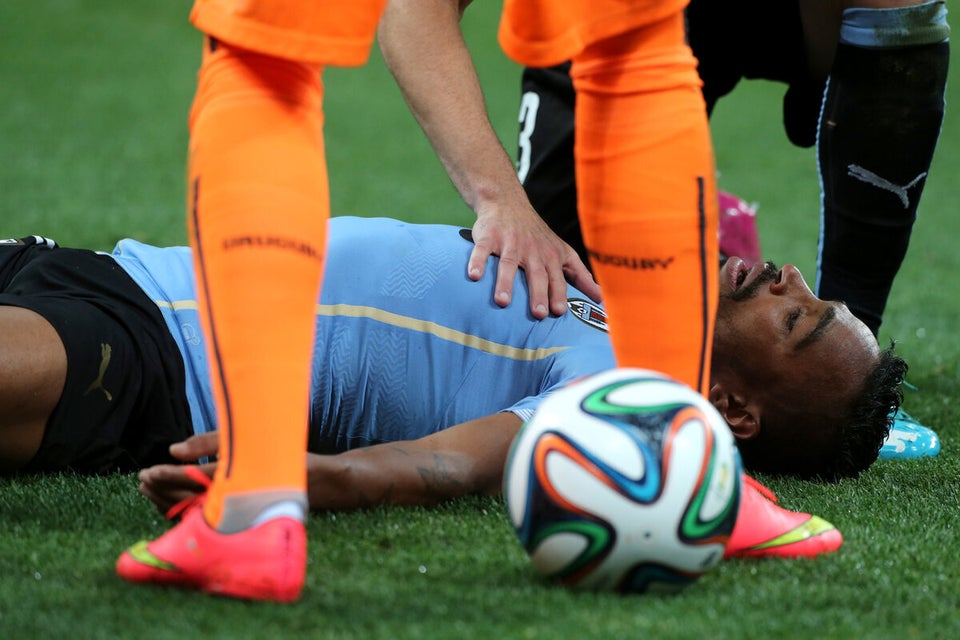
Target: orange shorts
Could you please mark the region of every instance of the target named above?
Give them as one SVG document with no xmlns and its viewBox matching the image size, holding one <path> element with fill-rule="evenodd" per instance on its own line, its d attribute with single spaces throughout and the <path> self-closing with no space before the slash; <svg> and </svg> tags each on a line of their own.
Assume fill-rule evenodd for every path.
<svg viewBox="0 0 960 640">
<path fill-rule="evenodd" d="M 553 66 L 572 59 L 588 45 L 659 21 L 671 15 L 681 13 L 689 0 L 505 0 L 498 35 L 501 46 L 507 55 L 520 64 L 539 67 Z"/>
<path fill-rule="evenodd" d="M 316 64 L 339 66 L 360 66 L 366 62 L 386 0 L 195 0 L 190 17 L 191 23 L 206 34 L 235 46 L 271 56 Z"/>
</svg>

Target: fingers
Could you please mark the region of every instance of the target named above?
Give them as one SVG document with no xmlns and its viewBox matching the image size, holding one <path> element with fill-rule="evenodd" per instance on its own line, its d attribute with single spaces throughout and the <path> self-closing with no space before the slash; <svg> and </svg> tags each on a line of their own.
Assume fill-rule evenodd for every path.
<svg viewBox="0 0 960 640">
<path fill-rule="evenodd" d="M 548 282 L 548 290 L 550 305 L 550 311 L 553 315 L 558 316 L 562 315 L 567 309 L 567 288 L 563 268 L 548 271 L 546 275 Z"/>
<path fill-rule="evenodd" d="M 216 431 L 192 436 L 184 441 L 171 445 L 169 450 L 172 456 L 178 460 L 185 462 L 194 462 L 205 457 L 212 457 L 216 456 L 219 446 L 219 439 Z"/>
<path fill-rule="evenodd" d="M 492 255 L 500 256 L 494 293 L 494 302 L 501 307 L 507 307 L 512 300 L 513 284 L 519 265 L 519 261 L 515 251 L 510 249 L 508 244 L 497 233 L 489 233 L 489 238 L 484 226 L 478 221 L 474 228 L 473 234 L 475 245 L 468 262 L 468 275 L 472 280 L 477 281 L 481 279 L 484 273 L 486 260 Z"/>
<path fill-rule="evenodd" d="M 185 497 L 181 483 L 185 481 L 192 482 L 182 474 L 182 469 L 172 465 L 158 465 L 140 471 L 139 476 L 140 482 L 139 489 L 142 494 L 152 501 L 159 511 L 164 513 Z"/>
<path fill-rule="evenodd" d="M 471 253 L 468 263 L 468 277 L 474 281 L 478 281 L 482 278 L 485 271 L 485 264 L 487 259 L 492 253 L 485 244 L 477 243 Z"/>
<path fill-rule="evenodd" d="M 142 494 L 152 501 L 159 511 L 164 513 L 179 502 L 202 493 L 207 488 L 193 480 L 184 472 L 184 467 L 179 465 L 157 465 L 140 471 L 139 476 L 140 484 L 139 489 Z M 212 477 L 216 467 L 215 462 L 198 466 L 205 475 Z"/>
<path fill-rule="evenodd" d="M 495 291 L 494 298 L 495 303 L 502 307 L 508 306 L 512 300 L 513 285 L 519 265 L 516 259 L 512 256 L 501 256 L 497 272 Z M 533 293 L 531 290 L 531 309 L 533 306 Z"/>
<path fill-rule="evenodd" d="M 149 499 L 160 513 L 166 513 L 179 501 L 176 498 L 158 491 L 150 484 L 141 482 L 139 489 L 142 495 Z"/>
<path fill-rule="evenodd" d="M 512 217 L 502 214 L 490 214 L 483 219 L 479 217 L 473 228 L 472 236 L 475 243 L 468 262 L 468 276 L 476 282 L 483 277 L 487 259 L 492 255 L 499 256 L 493 301 L 503 308 L 512 302 L 514 283 L 518 269 L 524 271 L 528 287 L 530 312 L 535 318 L 542 319 L 551 314 L 562 315 L 567 310 L 567 281 L 596 302 L 600 302 L 600 289 L 587 268 L 573 249 L 550 230 L 537 215 Z"/>
<path fill-rule="evenodd" d="M 602 296 L 600 287 L 589 270 L 580 259 L 576 252 L 571 249 L 572 255 L 564 268 L 564 278 L 574 287 L 589 297 L 593 301 L 598 303 L 602 302 Z"/>
</svg>

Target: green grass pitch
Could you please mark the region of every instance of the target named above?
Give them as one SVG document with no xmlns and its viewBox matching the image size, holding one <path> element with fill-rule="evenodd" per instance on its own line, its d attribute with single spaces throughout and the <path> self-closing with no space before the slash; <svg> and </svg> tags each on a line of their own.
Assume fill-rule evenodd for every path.
<svg viewBox="0 0 960 640">
<path fill-rule="evenodd" d="M 960 492 L 958 382 L 960 298 L 956 175 L 960 175 L 957 63 L 955 59 L 947 117 L 910 250 L 891 297 L 880 339 L 894 339 L 911 365 L 909 380 L 920 389 L 907 395 L 906 409 L 940 432 L 943 448 L 939 458 L 913 463 L 878 463 L 859 480 L 828 486 L 785 480 L 769 481 L 787 507 L 816 512 L 840 527 L 847 541 L 839 553 L 813 561 L 728 561 L 673 598 L 573 593 L 546 585 L 533 573 L 512 532 L 499 499 L 469 499 L 436 509 L 381 509 L 349 514 L 316 514 L 309 519 L 310 547 L 308 583 L 301 602 L 291 606 L 246 603 L 157 588 L 130 587 L 114 576 L 113 563 L 120 550 L 137 539 L 156 536 L 168 525 L 137 492 L 134 476 L 0 479 L 0 637 L 9 639 L 84 638 L 733 638 L 960 638 L 960 578 L 957 557 Z M 159 245 L 185 242 L 184 183 L 186 120 L 199 58 L 200 37 L 187 23 L 189 0 L 3 0 L 0 14 L 0 236 L 40 233 L 70 245 L 107 249 L 127 235 Z M 470 224 L 473 216 L 455 192 L 375 50 L 366 68 L 327 72 L 327 139 L 334 213 Z M 791 148 L 780 127 L 781 86 L 746 82 L 717 108 L 713 123 L 720 186 L 758 203 L 764 255 L 812 274 L 818 223 L 818 191 L 813 151 Z M 514 153 L 520 71 L 500 53 L 494 38 L 499 2 L 478 2 L 466 12 L 465 28 L 479 67 L 493 122 L 508 150 Z"/>
</svg>

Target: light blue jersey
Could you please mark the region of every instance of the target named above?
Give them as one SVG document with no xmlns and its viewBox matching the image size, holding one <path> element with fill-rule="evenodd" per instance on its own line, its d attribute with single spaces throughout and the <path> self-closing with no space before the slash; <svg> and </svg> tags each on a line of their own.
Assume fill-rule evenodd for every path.
<svg viewBox="0 0 960 640">
<path fill-rule="evenodd" d="M 463 422 L 501 411 L 512 411 L 525 421 L 547 393 L 577 378 L 615 366 L 602 310 L 574 288 L 568 286 L 568 314 L 537 321 L 529 312 L 526 280 L 517 278 L 512 304 L 505 310 L 492 303 L 497 261 L 491 257 L 481 282 L 470 281 L 465 271 L 472 245 L 460 228 L 446 225 L 417 225 L 390 219 L 338 217 L 330 220 L 326 275 L 318 308 L 311 397 L 310 451 L 319 452 L 341 451 L 380 442 L 415 439 Z M 158 248 L 123 239 L 112 254 L 160 308 L 184 356 L 188 398 L 197 434 L 216 428 L 204 341 L 200 328 L 189 248 Z"/>
</svg>

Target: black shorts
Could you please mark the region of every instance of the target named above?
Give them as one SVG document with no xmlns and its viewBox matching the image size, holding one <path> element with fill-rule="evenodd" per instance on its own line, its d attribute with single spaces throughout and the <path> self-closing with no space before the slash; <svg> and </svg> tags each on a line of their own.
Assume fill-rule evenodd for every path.
<svg viewBox="0 0 960 640">
<path fill-rule="evenodd" d="M 691 0 L 686 11 L 688 42 L 698 60 L 698 72 L 704 84 L 703 90 L 709 113 L 719 99 L 731 92 L 741 79 L 760 79 L 781 82 L 791 86 L 802 84 L 810 78 L 799 8 L 799 0 Z"/>
<path fill-rule="evenodd" d="M 698 68 L 708 112 L 744 78 L 776 81 L 786 84 L 783 119 L 788 138 L 795 144 L 806 147 L 814 144 L 824 84 L 810 79 L 799 11 L 798 0 L 692 0 L 686 11 L 688 41 L 699 62 Z M 569 75 L 569 63 L 545 69 L 526 68 L 522 74 L 521 122 L 518 150 L 518 171 L 532 205 L 556 233 L 576 250 L 586 264 L 587 253 L 583 243 L 577 213 L 573 150 L 575 93 Z"/>
<path fill-rule="evenodd" d="M 112 257 L 85 250 L 28 245 L 0 244 L 0 304 L 30 309 L 45 318 L 59 334 L 67 354 L 67 374 L 63 393 L 47 424 L 40 450 L 21 471 L 32 472 L 67 470 L 90 474 L 114 471 L 130 471 L 161 462 L 171 462 L 167 447 L 193 433 L 186 393 L 183 359 L 158 308 Z"/>
</svg>

